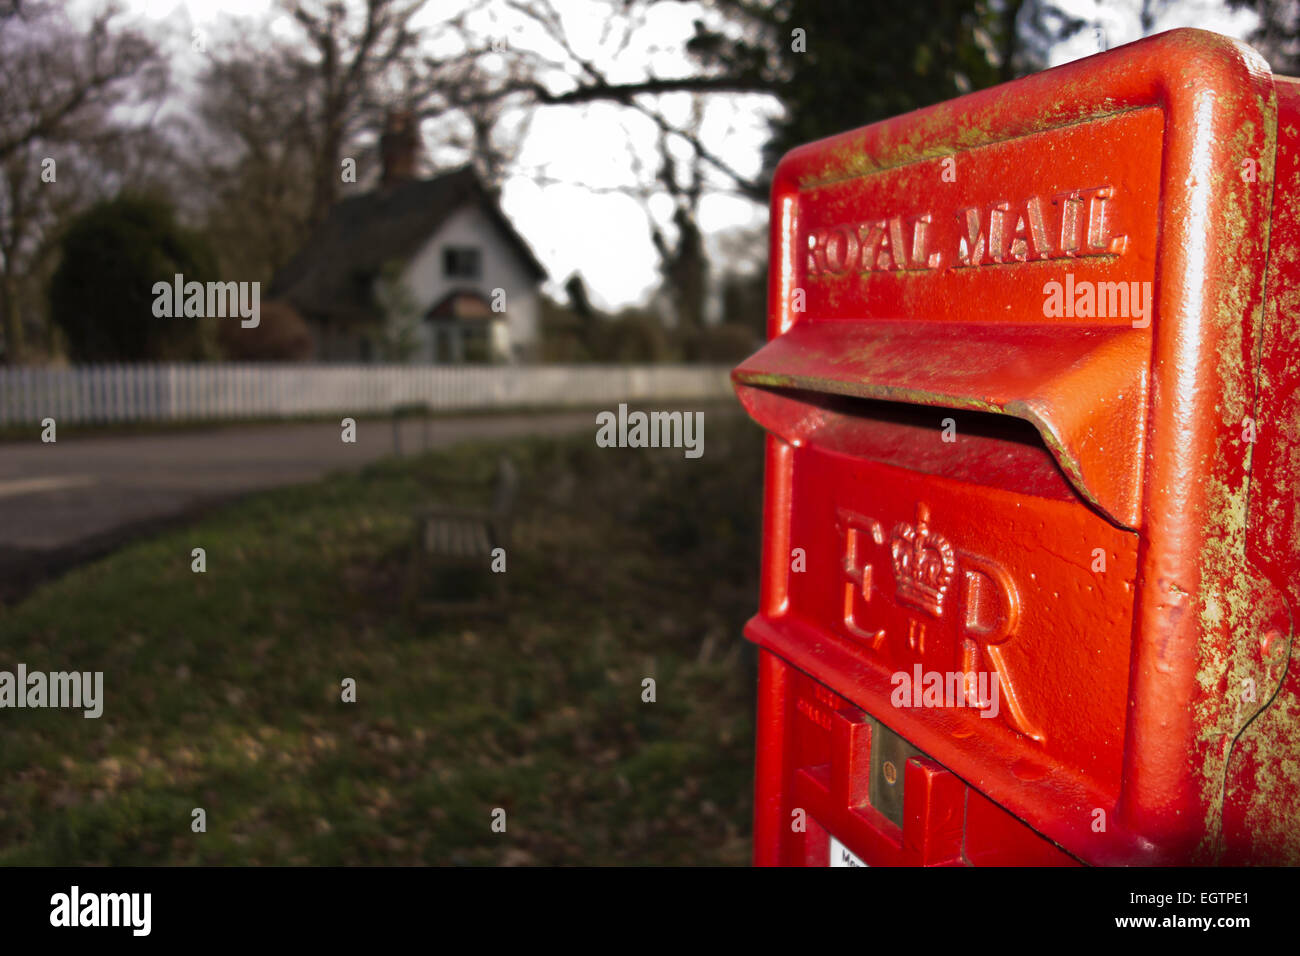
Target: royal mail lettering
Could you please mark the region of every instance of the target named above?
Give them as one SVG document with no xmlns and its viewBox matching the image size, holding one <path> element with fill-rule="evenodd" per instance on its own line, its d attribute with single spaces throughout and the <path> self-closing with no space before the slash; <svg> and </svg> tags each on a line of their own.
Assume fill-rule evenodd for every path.
<svg viewBox="0 0 1300 956">
<path fill-rule="evenodd" d="M 1115 232 L 1114 189 L 1108 185 L 955 209 L 948 213 L 924 212 L 813 229 L 807 234 L 807 274 L 812 277 L 973 267 L 1042 260 L 1121 255 L 1128 238 Z M 946 219 L 951 228 L 945 230 L 938 227 Z"/>
</svg>

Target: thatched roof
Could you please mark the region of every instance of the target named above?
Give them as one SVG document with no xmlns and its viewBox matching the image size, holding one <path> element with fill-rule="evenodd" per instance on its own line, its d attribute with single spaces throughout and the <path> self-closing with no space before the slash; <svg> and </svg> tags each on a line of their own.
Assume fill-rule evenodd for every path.
<svg viewBox="0 0 1300 956">
<path fill-rule="evenodd" d="M 468 166 L 432 179 L 410 180 L 337 202 L 306 244 L 272 279 L 267 297 L 286 300 L 307 318 L 370 322 L 379 316 L 372 294 L 373 283 L 388 262 L 406 263 L 455 211 L 470 203 L 477 204 L 499 227 L 502 235 L 518 252 L 525 265 L 539 281 L 547 277 L 544 269 Z"/>
</svg>

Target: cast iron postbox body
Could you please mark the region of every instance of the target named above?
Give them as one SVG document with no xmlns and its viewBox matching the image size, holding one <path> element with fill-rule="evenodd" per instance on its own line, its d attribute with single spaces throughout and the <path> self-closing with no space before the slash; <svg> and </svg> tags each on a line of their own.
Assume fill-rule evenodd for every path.
<svg viewBox="0 0 1300 956">
<path fill-rule="evenodd" d="M 743 405 L 768 432 L 761 606 L 745 633 L 761 647 L 754 859 L 761 864 L 848 861 L 873 864 L 1296 862 L 1300 857 L 1300 665 L 1292 656 L 1295 611 L 1300 594 L 1300 162 L 1300 82 L 1272 75 L 1253 50 L 1211 33 L 1183 29 L 793 150 L 780 162 L 772 190 L 768 344 L 732 374 Z"/>
</svg>

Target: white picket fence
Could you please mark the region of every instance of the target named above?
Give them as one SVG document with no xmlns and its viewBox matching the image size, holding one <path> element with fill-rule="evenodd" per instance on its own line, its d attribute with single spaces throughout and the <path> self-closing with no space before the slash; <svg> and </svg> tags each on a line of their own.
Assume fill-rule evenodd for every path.
<svg viewBox="0 0 1300 956">
<path fill-rule="evenodd" d="M 426 402 L 433 410 L 473 410 L 538 406 L 614 406 L 619 402 L 719 399 L 732 395 L 728 366 L 620 366 L 433 366 L 258 364 L 213 363 L 92 366 L 61 368 L 0 368 L 0 426 L 39 424 L 46 416 L 62 423 L 158 422 L 289 418 L 333 413 L 362 414 L 386 413 L 397 405 Z"/>
</svg>

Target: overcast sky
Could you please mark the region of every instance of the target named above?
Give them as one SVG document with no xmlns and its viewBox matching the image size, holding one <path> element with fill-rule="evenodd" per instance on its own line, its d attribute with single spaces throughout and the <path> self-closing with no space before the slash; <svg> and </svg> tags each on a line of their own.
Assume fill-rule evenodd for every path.
<svg viewBox="0 0 1300 956">
<path fill-rule="evenodd" d="M 650 217 L 666 224 L 672 208 L 665 196 L 646 203 L 619 190 L 652 178 L 656 131 L 648 119 L 605 103 L 587 108 L 553 107 L 536 110 L 529 123 L 516 170 L 503 185 L 503 209 L 553 277 L 552 292 L 571 272 L 580 271 L 598 305 L 613 308 L 643 300 L 659 281 L 657 256 L 650 240 Z M 574 47 L 616 79 L 637 77 L 649 62 L 660 76 L 690 69 L 682 48 L 700 11 L 695 3 L 667 3 L 655 6 L 641 42 L 614 58 L 608 43 L 602 43 L 607 5 L 596 0 L 557 0 Z M 130 11 L 170 28 L 178 77 L 193 77 L 201 63 L 187 41 L 196 27 L 218 37 L 228 29 L 292 31 L 285 23 L 277 23 L 273 0 L 126 0 Z M 742 175 L 756 173 L 768 118 L 777 107 L 769 97 L 713 97 L 706 112 L 702 140 Z M 1099 26 L 1051 50 L 1050 61 L 1055 65 L 1139 38 L 1138 0 L 1069 0 L 1058 6 Z M 1243 38 L 1254 25 L 1253 14 L 1225 12 L 1222 2 L 1190 0 L 1173 4 L 1160 16 L 1156 31 L 1191 25 Z M 720 191 L 705 197 L 700 208 L 702 226 L 714 242 L 722 231 L 763 225 L 766 209 Z M 490 36 L 504 33 L 512 45 L 527 47 L 547 42 L 541 32 L 501 3 L 489 3 L 473 25 Z M 683 95 L 660 104 L 670 120 L 684 119 L 691 101 Z M 423 15 L 430 22 L 459 6 L 458 0 L 432 0 Z M 648 164 L 638 171 L 636 159 Z"/>
</svg>

